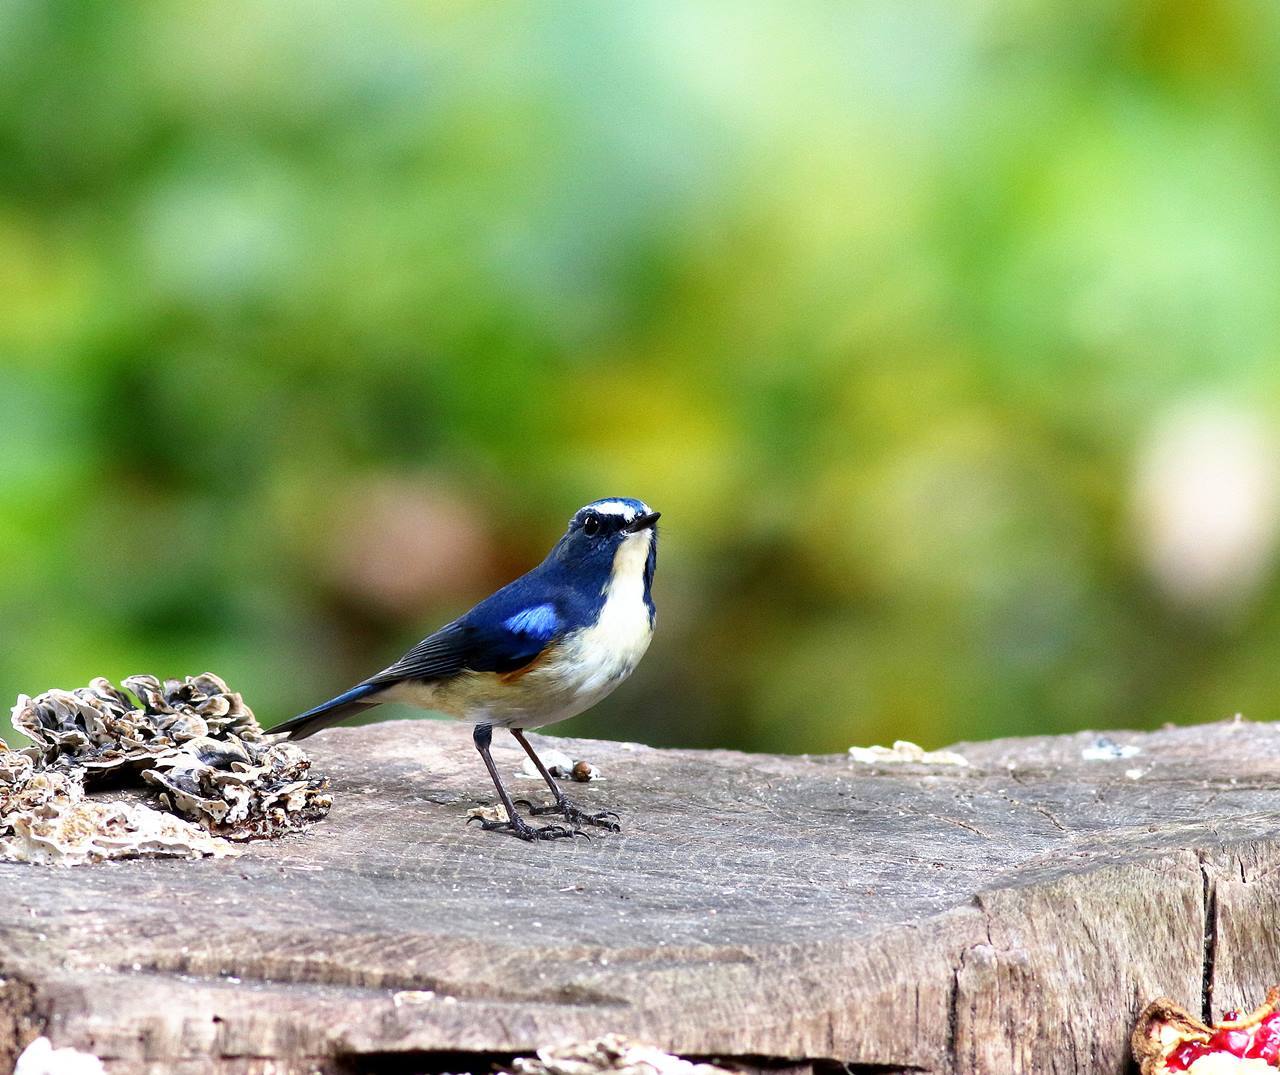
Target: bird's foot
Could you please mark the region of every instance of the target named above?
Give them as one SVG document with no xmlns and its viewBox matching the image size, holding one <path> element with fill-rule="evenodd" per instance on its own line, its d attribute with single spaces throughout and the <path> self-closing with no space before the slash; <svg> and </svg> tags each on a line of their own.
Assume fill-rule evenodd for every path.
<svg viewBox="0 0 1280 1075">
<path fill-rule="evenodd" d="M 537 816 L 555 813 L 562 815 L 571 825 L 591 824 L 612 832 L 621 832 L 619 815 L 611 811 L 589 812 L 583 810 L 566 797 L 562 797 L 551 805 L 536 805 L 527 800 L 517 800 L 517 804 L 525 806 L 530 814 Z"/>
<path fill-rule="evenodd" d="M 579 829 L 561 825 L 531 826 L 518 815 L 513 814 L 508 820 L 490 820 L 474 815 L 467 819 L 468 824 L 473 821 L 479 821 L 484 831 L 509 831 L 522 840 L 529 841 L 549 840 L 579 836 L 589 839 L 588 834 Z"/>
</svg>

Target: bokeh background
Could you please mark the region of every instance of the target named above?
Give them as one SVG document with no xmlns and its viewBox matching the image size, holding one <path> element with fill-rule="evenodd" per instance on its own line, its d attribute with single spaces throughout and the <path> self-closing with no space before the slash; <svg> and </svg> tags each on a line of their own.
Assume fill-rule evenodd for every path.
<svg viewBox="0 0 1280 1075">
<path fill-rule="evenodd" d="M 578 505 L 602 495 L 637 495 L 663 511 L 655 646 L 627 688 L 561 731 L 675 744 L 818 752 L 905 737 L 933 747 L 960 738 L 1280 715 L 1280 11 L 1271 0 L 780 3 L 97 3 L 6 0 L 0 16 L 0 682 L 10 697 L 105 675 L 219 673 L 271 724 L 381 667 L 422 634 L 539 560 Z"/>
</svg>

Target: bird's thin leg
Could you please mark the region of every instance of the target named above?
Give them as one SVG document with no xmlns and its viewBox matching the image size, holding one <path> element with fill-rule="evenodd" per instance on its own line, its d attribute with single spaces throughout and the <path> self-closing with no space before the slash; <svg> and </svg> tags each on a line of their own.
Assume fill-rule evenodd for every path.
<svg viewBox="0 0 1280 1075">
<path fill-rule="evenodd" d="M 473 817 L 467 820 L 479 820 L 484 830 L 508 830 L 520 838 L 529 841 L 571 837 L 577 834 L 576 830 L 560 825 L 551 825 L 539 827 L 531 826 L 517 814 L 513 803 L 501 781 L 490 751 L 492 728 L 489 724 L 477 724 L 473 732 L 473 741 L 483 760 L 494 784 L 507 815 L 508 821 L 491 821 Z"/>
<path fill-rule="evenodd" d="M 529 806 L 529 812 L 535 815 L 550 813 L 560 813 L 572 824 L 587 822 L 616 832 L 621 830 L 617 821 L 618 815 L 610 811 L 589 813 L 576 806 L 563 792 L 525 737 L 522 729 L 508 729 L 529 756 L 551 790 L 555 799 L 554 806 L 535 806 L 526 800 L 519 800 Z"/>
</svg>

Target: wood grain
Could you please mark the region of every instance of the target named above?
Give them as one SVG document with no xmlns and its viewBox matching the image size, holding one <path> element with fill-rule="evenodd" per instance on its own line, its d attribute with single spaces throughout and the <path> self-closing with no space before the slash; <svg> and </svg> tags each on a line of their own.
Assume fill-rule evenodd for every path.
<svg viewBox="0 0 1280 1075">
<path fill-rule="evenodd" d="M 306 744 L 334 784 L 332 815 L 308 834 L 255 845 L 239 860 L 113 863 L 70 870 L 1 864 L 0 1053 L 11 1057 L 34 1032 L 101 1057 L 110 1073 L 487 1071 L 488 1059 L 614 1031 L 686 1056 L 850 1063 L 873 1071 L 1122 1073 L 1133 1018 L 1146 1000 L 1163 993 L 1193 1009 L 1251 1006 L 1280 976 L 1280 843 L 1279 732 L 1270 725 L 1228 723 L 1112 738 L 1142 749 L 1136 757 L 1085 762 L 1092 734 L 959 745 L 972 767 L 860 766 L 846 758 L 655 750 L 630 744 L 556 740 L 600 768 L 606 779 L 565 789 L 585 807 L 618 809 L 626 829 L 592 840 L 532 845 L 462 824 L 468 808 L 493 798 L 465 728 L 430 721 L 329 730 Z M 502 735 L 493 750 L 503 774 L 515 774 L 524 755 Z M 544 799 L 537 782 L 512 778 L 516 792 Z"/>
</svg>

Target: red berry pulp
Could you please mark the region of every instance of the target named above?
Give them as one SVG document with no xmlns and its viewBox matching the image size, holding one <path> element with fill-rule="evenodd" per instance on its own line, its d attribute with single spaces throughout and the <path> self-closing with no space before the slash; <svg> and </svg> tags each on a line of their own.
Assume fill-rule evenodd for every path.
<svg viewBox="0 0 1280 1075">
<path fill-rule="evenodd" d="M 1271 1064 L 1276 1064 L 1280 1054 L 1280 1015 L 1273 1015 L 1262 1021 L 1254 1033 L 1253 1040 L 1243 1055 L 1247 1058 L 1260 1058 Z"/>
<path fill-rule="evenodd" d="M 1166 1060 L 1166 1066 L 1173 1071 L 1185 1071 L 1198 1059 L 1211 1051 L 1209 1047 L 1199 1042 L 1184 1042 L 1175 1049 Z"/>
<path fill-rule="evenodd" d="M 1227 1052 L 1242 1058 L 1250 1043 L 1251 1035 L 1248 1030 L 1238 1029 L 1220 1029 L 1211 1038 L 1209 1043 L 1211 1050 Z"/>
</svg>

